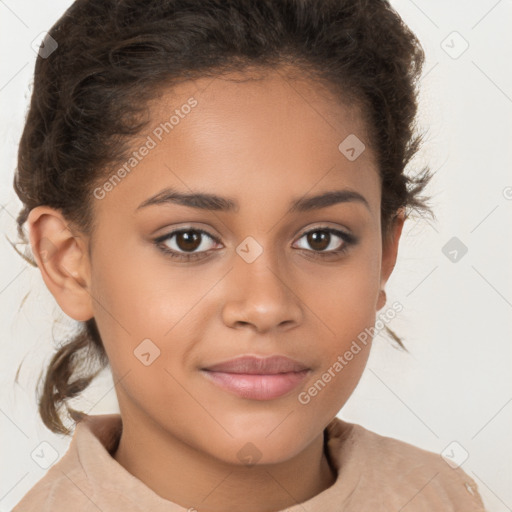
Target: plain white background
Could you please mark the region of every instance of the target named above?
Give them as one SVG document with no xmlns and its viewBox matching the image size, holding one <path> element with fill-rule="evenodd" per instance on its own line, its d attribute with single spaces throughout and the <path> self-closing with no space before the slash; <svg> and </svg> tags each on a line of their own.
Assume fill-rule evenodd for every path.
<svg viewBox="0 0 512 512">
<path fill-rule="evenodd" d="M 397 352 L 386 339 L 378 335 L 366 371 L 352 397 L 338 415 L 344 419 L 435 452 L 451 453 L 462 462 L 462 467 L 476 482 L 489 512 L 512 510 L 512 388 L 511 384 L 512 286 L 511 251 L 512 205 L 512 75 L 511 0 L 452 1 L 398 0 L 391 2 L 422 42 L 427 58 L 421 83 L 420 128 L 427 130 L 426 145 L 411 167 L 410 173 L 427 163 L 438 173 L 428 193 L 435 197 L 432 204 L 438 219 L 435 223 L 416 217 L 406 222 L 395 271 L 387 287 L 388 305 L 400 300 L 405 309 L 389 324 L 404 340 L 411 353 Z M 55 344 L 74 326 L 61 312 L 44 285 L 38 269 L 26 265 L 2 235 L 0 242 L 0 371 L 0 511 L 10 510 L 45 472 L 30 455 L 43 442 L 48 442 L 60 457 L 64 454 L 71 439 L 50 433 L 38 418 L 35 391 L 37 377 L 51 356 Z M 17 147 L 30 96 L 35 53 L 30 45 L 72 4 L 69 0 L 53 0 L 49 2 L 0 0 L 0 231 L 12 240 L 16 240 L 15 220 L 20 204 L 12 189 Z M 110 374 L 106 371 L 75 405 L 90 414 L 118 411 Z M 14 382 L 16 370 L 23 360 L 18 384 Z M 462 243 L 468 252 L 461 254 Z"/>
</svg>

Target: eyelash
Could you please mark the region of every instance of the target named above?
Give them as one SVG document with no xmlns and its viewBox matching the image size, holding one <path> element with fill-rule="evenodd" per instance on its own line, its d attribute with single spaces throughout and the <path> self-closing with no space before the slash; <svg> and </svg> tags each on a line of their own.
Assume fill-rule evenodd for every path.
<svg viewBox="0 0 512 512">
<path fill-rule="evenodd" d="M 154 240 L 154 242 L 158 249 L 170 257 L 179 259 L 183 261 L 190 261 L 204 258 L 209 251 L 205 251 L 194 253 L 181 253 L 168 248 L 163 242 L 167 241 L 177 234 L 187 232 L 193 232 L 205 235 L 220 244 L 218 239 L 206 231 L 198 228 L 182 228 L 161 236 Z M 318 258 L 325 258 L 331 256 L 339 256 L 347 252 L 351 245 L 355 245 L 358 241 L 357 237 L 339 230 L 329 227 L 323 227 L 319 226 L 305 232 L 299 237 L 299 240 L 308 234 L 321 231 L 336 235 L 342 239 L 344 243 L 342 249 L 326 251 L 318 251 L 303 249 L 298 249 L 313 253 L 313 254 L 307 257 Z"/>
</svg>

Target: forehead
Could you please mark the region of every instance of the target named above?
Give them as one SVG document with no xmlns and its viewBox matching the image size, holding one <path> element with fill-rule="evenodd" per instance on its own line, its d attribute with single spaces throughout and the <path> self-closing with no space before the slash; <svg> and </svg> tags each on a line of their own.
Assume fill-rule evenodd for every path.
<svg viewBox="0 0 512 512">
<path fill-rule="evenodd" d="M 206 77 L 178 84 L 150 104 L 152 123 L 165 122 L 176 111 L 187 109 L 186 104 L 192 98 L 197 104 L 190 113 L 180 115 L 179 126 L 174 126 L 172 130 L 174 137 L 168 137 L 169 144 L 194 144 L 194 150 L 199 146 L 206 151 L 210 146 L 223 147 L 230 145 L 230 152 L 236 151 L 237 143 L 243 142 L 244 149 L 260 145 L 280 147 L 280 152 L 271 154 L 272 158 L 280 155 L 291 156 L 285 152 L 291 148 L 294 153 L 321 156 L 320 151 L 324 149 L 326 159 L 343 156 L 337 146 L 349 136 L 356 136 L 369 150 L 370 142 L 359 106 L 348 96 L 341 94 L 336 95 L 321 82 L 297 73 L 293 67 L 284 69 L 231 73 L 213 77 Z M 373 151 L 368 151 L 364 156 L 368 163 L 372 163 Z"/>
<path fill-rule="evenodd" d="M 368 140 L 364 123 L 357 106 L 332 95 L 322 84 L 296 75 L 289 76 L 282 71 L 271 71 L 263 73 L 233 73 L 183 82 L 161 92 L 149 105 L 150 121 L 147 127 L 133 143 L 133 149 L 145 146 L 150 138 L 152 148 L 136 162 L 121 184 L 109 193 L 107 199 L 136 207 L 151 195 L 168 186 L 182 190 L 200 190 L 236 198 L 242 210 L 246 203 L 284 203 L 284 196 L 295 197 L 335 188 L 350 188 L 363 193 L 370 203 L 380 202 L 380 184 L 375 157 Z"/>
</svg>

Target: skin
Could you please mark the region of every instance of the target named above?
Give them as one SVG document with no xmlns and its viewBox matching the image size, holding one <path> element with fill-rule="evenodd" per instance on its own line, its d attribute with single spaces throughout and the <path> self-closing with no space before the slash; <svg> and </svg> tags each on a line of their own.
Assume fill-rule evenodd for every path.
<svg viewBox="0 0 512 512">
<path fill-rule="evenodd" d="M 375 324 L 376 312 L 385 306 L 384 287 L 395 265 L 404 216 L 399 214 L 388 237 L 382 238 L 380 213 L 381 191 L 376 160 L 359 113 L 354 106 L 342 104 L 317 83 L 285 77 L 282 72 L 273 71 L 249 81 L 232 80 L 236 75 L 185 82 L 151 103 L 151 123 L 132 148 L 137 149 L 154 128 L 193 95 L 199 103 L 103 200 L 91 198 L 96 226 L 91 239 L 66 221 L 58 211 L 43 205 L 32 210 L 28 219 L 30 242 L 45 283 L 65 313 L 80 322 L 95 317 L 111 365 L 124 428 L 114 459 L 158 494 L 183 506 L 213 512 L 234 508 L 257 512 L 280 510 L 313 497 L 335 483 L 336 474 L 323 451 L 323 431 L 351 395 L 367 363 L 371 342 L 306 405 L 299 403 L 297 394 L 309 388 L 350 346 L 360 332 Z M 283 397 L 265 401 L 246 399 L 226 392 L 209 382 L 198 369 L 243 354 L 262 356 L 282 354 L 306 363 L 312 369 L 304 383 Z M 177 204 L 152 205 L 136 210 L 140 204 L 166 187 L 212 193 L 237 200 L 239 208 L 232 212 L 201 210 Z M 220 241 L 200 237 L 193 252 L 208 251 L 209 255 L 191 262 L 171 258 L 159 250 L 153 239 L 182 227 L 203 229 Z M 343 254 L 314 257 L 316 252 L 303 232 L 326 226 L 351 233 L 359 240 Z M 368 207 L 356 200 L 305 212 L 289 212 L 288 204 L 294 199 L 340 189 L 354 190 L 366 198 Z M 349 134 L 356 134 L 367 146 L 357 159 L 350 162 L 337 148 Z M 147 337 L 160 349 L 160 355 L 147 367 L 134 356 L 134 351 Z M 235 250 L 250 235 L 264 251 L 250 264 Z M 249 442 L 259 449 L 261 458 L 250 468 L 236 454 Z M 327 250 L 338 249 L 347 242 L 333 234 Z M 44 237 L 53 243 L 51 257 L 40 253 Z M 176 236 L 166 241 L 167 247 L 186 253 Z"/>
</svg>

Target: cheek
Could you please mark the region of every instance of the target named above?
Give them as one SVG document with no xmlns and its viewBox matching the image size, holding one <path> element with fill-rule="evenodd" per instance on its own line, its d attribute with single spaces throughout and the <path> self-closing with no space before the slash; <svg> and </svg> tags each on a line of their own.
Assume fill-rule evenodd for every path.
<svg viewBox="0 0 512 512">
<path fill-rule="evenodd" d="M 159 410 L 164 421 L 170 412 L 169 404 L 173 403 L 173 410 L 193 409 L 194 405 L 179 383 L 183 381 L 181 372 L 176 372 L 170 361 L 179 362 L 186 356 L 189 337 L 185 320 L 199 322 L 191 307 L 198 299 L 184 277 L 175 271 L 166 275 L 158 275 L 163 266 L 148 264 L 143 255 L 134 252 L 116 260 L 114 251 L 105 246 L 104 251 L 96 255 L 91 291 L 96 300 L 94 314 L 112 370 L 119 404 L 137 404 L 137 409 L 144 410 L 149 406 L 153 414 Z M 169 344 L 175 339 L 181 342 Z"/>
<path fill-rule="evenodd" d="M 197 269 L 185 266 L 170 265 L 149 246 L 138 246 L 130 247 L 128 242 L 122 247 L 120 241 L 111 240 L 95 252 L 92 267 L 91 294 L 93 298 L 94 315 L 113 371 L 120 377 L 130 370 L 141 371 L 141 362 L 136 356 L 150 352 L 150 358 L 158 356 L 154 363 L 162 364 L 170 360 L 183 361 L 205 325 L 205 317 L 211 315 L 211 311 L 205 314 L 205 304 L 209 302 L 202 300 L 219 279 L 219 271 L 213 270 L 200 274 Z M 160 385 L 157 377 L 156 386 Z M 144 382 L 148 382 L 145 375 Z"/>
<path fill-rule="evenodd" d="M 91 292 L 96 302 L 95 316 L 107 326 L 111 326 L 117 330 L 121 329 L 125 337 L 130 333 L 135 337 L 140 335 L 147 336 L 143 329 L 156 327 L 155 322 L 159 319 L 167 324 L 168 328 L 172 325 L 174 313 L 180 306 L 181 301 L 187 293 L 175 279 L 177 273 L 166 275 L 164 266 L 155 265 L 155 260 L 151 256 L 152 248 L 131 243 L 127 236 L 124 240 L 107 240 L 94 254 Z M 169 293 L 169 289 L 179 289 L 179 293 Z"/>
<path fill-rule="evenodd" d="M 368 359 L 372 342 L 371 331 L 376 319 L 376 302 L 380 287 L 379 278 L 380 272 L 379 247 L 376 243 L 372 248 L 367 247 L 356 254 L 344 268 L 325 276 L 325 285 L 316 288 L 310 285 L 311 308 L 321 320 L 320 324 L 322 335 L 318 337 L 318 351 L 322 353 L 322 366 L 304 389 L 302 397 L 298 401 L 301 405 L 310 409 L 316 414 L 328 418 L 331 413 L 336 414 L 350 396 L 362 375 Z"/>
<path fill-rule="evenodd" d="M 159 301 L 158 290 L 154 289 L 155 283 L 149 276 L 152 267 L 146 263 L 139 253 L 124 241 L 108 238 L 104 235 L 103 242 L 94 253 L 92 260 L 91 293 L 93 300 L 94 315 L 112 366 L 122 366 L 122 359 L 127 357 L 143 339 L 156 336 L 154 311 L 158 311 L 158 316 L 165 318 L 165 314 L 158 310 Z M 168 316 L 169 325 L 173 319 Z M 168 310 L 172 309 L 171 303 Z"/>
<path fill-rule="evenodd" d="M 380 252 L 378 244 L 367 240 L 364 246 L 355 251 L 337 267 L 322 270 L 323 276 L 317 272 L 316 276 L 309 281 L 309 291 L 307 295 L 311 296 L 312 308 L 322 320 L 327 328 L 325 332 L 330 333 L 335 345 L 343 341 L 350 340 L 375 321 L 377 299 L 380 287 Z"/>
</svg>

